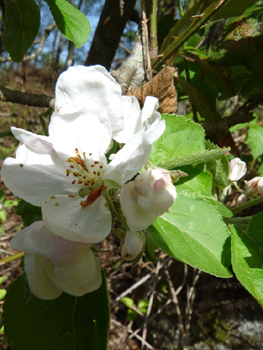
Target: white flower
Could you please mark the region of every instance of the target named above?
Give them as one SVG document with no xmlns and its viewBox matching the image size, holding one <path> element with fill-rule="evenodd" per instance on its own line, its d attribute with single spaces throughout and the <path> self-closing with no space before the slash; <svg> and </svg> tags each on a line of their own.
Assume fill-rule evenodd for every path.
<svg viewBox="0 0 263 350">
<path fill-rule="evenodd" d="M 247 183 L 247 189 L 246 193 L 250 196 L 254 198 L 256 198 L 263 195 L 263 177 L 256 177 L 252 179 Z"/>
<path fill-rule="evenodd" d="M 135 180 L 129 182 L 122 187 L 120 197 L 121 207 L 129 228 L 133 231 L 138 231 L 145 229 L 155 221 L 157 217 L 168 211 L 176 199 L 177 194 L 170 175 L 162 173 L 162 170 L 154 169 L 155 170 L 148 169 L 137 176 Z"/>
<path fill-rule="evenodd" d="M 230 169 L 228 177 L 232 182 L 238 181 L 240 179 L 246 174 L 247 168 L 246 163 L 240 160 L 240 158 L 233 158 L 229 163 Z"/>
<path fill-rule="evenodd" d="M 89 244 L 80 243 L 69 241 L 55 235 L 47 229 L 41 221 L 37 221 L 30 226 L 24 229 L 11 240 L 10 245 L 13 249 L 23 250 L 25 252 L 24 259 L 24 267 L 27 277 L 30 289 L 34 295 L 41 299 L 53 299 L 59 296 L 63 291 L 74 296 L 81 296 L 87 293 L 94 291 L 99 288 L 102 282 L 101 269 L 100 263 L 91 250 Z"/>
<path fill-rule="evenodd" d="M 121 91 L 120 87 L 103 67 L 98 66 L 90 67 L 79 67 L 70 68 L 59 77 L 56 87 L 55 111 L 52 116 L 49 128 L 49 137 L 41 136 L 16 128 L 11 129 L 16 138 L 24 144 L 18 148 L 16 159 L 10 158 L 6 159 L 2 168 L 2 178 L 6 186 L 17 196 L 36 206 L 42 206 L 43 221 L 49 230 L 65 239 L 77 242 L 94 243 L 104 240 L 111 230 L 111 214 L 105 198 L 107 188 L 114 187 L 119 188 L 128 181 L 143 167 L 149 156 L 153 142 L 161 136 L 165 128 L 165 122 L 160 120 L 160 114 L 156 112 L 158 105 L 158 100 L 152 97 L 148 99 L 145 109 L 141 111 L 133 98 L 129 102 L 125 98 L 125 117 L 123 116 Z M 108 165 L 105 155 L 113 138 L 118 139 L 128 140 L 124 147 L 111 157 L 112 161 Z M 131 109 L 137 122 L 136 126 L 130 134 L 125 125 Z"/>
<path fill-rule="evenodd" d="M 131 260 L 135 258 L 142 251 L 144 243 L 144 241 L 141 233 L 128 231 L 122 241 L 121 246 L 121 255 L 124 261 L 125 260 Z"/>
</svg>

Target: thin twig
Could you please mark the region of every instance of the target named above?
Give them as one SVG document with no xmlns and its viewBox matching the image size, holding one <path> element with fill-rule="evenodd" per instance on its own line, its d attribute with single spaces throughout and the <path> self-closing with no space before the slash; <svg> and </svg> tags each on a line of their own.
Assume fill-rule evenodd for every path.
<svg viewBox="0 0 263 350">
<path fill-rule="evenodd" d="M 142 338 L 141 350 L 145 349 L 144 348 L 147 334 L 147 329 L 148 319 L 152 309 L 154 296 L 156 292 L 156 287 L 158 279 L 158 275 L 162 265 L 158 259 L 155 271 L 155 278 L 153 282 L 152 292 L 150 296 L 149 303 L 147 308 L 147 312 L 145 318 L 143 327 Z"/>
<path fill-rule="evenodd" d="M 242 123 L 250 122 L 254 119 L 253 114 L 251 111 L 261 103 L 263 103 L 263 93 L 259 92 L 250 98 L 234 113 L 231 116 L 223 118 L 218 122 L 214 123 L 204 123 L 200 124 L 205 130 L 207 134 L 213 134 L 213 133 L 222 131 L 226 130 L 232 126 Z"/>
<path fill-rule="evenodd" d="M 118 296 L 116 299 L 111 302 L 111 305 L 113 305 L 119 301 L 134 290 L 135 289 L 137 288 L 151 277 L 152 275 L 153 274 L 149 273 L 141 279 L 136 283 L 129 288 Z"/>
<path fill-rule="evenodd" d="M 151 3 L 150 22 L 150 57 L 153 58 L 157 56 L 158 54 L 158 48 L 157 29 L 157 19 L 158 1 L 156 0 L 152 0 Z"/>
<path fill-rule="evenodd" d="M 11 90 L 4 87 L 0 85 L 0 101 L 16 103 L 30 106 L 41 107 L 51 108 L 54 109 L 54 103 L 55 99 L 49 96 L 43 94 L 41 95 L 28 93 L 24 93 L 16 90 Z"/>
<path fill-rule="evenodd" d="M 194 269 L 194 276 L 193 280 L 192 285 L 189 290 L 187 297 L 187 300 L 185 314 L 185 330 L 188 340 L 189 338 L 189 334 L 191 322 L 191 319 L 193 311 L 193 305 L 195 297 L 195 287 L 198 280 L 200 276 L 201 272 L 200 270 L 196 271 L 198 270 Z"/>
<path fill-rule="evenodd" d="M 126 327 L 114 319 L 110 319 L 112 320 L 110 321 L 121 328 L 123 328 L 127 329 L 127 327 Z M 145 344 L 150 350 L 154 350 L 153 346 L 152 346 L 147 342 L 145 342 Z M 142 341 L 142 337 L 137 334 L 135 335 L 134 335 L 138 340 Z M 128 329 L 128 333 L 132 333 L 134 332 L 130 329 Z"/>
<path fill-rule="evenodd" d="M 152 79 L 152 75 L 151 62 L 149 49 L 148 34 L 147 22 L 148 22 L 146 15 L 145 0 L 142 0 L 142 40 L 143 46 L 144 64 L 145 72 L 147 76 L 147 79 L 150 80 Z"/>
<path fill-rule="evenodd" d="M 164 308 L 168 306 L 172 301 L 173 300 L 169 299 L 158 309 L 158 311 L 148 319 L 148 323 L 149 323 L 155 318 L 159 315 L 160 315 Z M 136 331 L 135 331 L 128 337 L 131 339 L 142 330 L 143 327 L 142 326 L 138 328 L 137 327 Z"/>
<path fill-rule="evenodd" d="M 167 270 L 166 268 L 165 272 L 167 279 L 168 284 L 172 298 L 172 300 L 175 305 L 177 316 L 178 314 L 179 327 L 181 334 L 183 342 L 183 350 L 187 350 L 188 348 L 188 342 L 186 336 L 184 323 L 182 314 L 180 308 L 179 303 L 171 278 L 168 268 Z"/>
</svg>

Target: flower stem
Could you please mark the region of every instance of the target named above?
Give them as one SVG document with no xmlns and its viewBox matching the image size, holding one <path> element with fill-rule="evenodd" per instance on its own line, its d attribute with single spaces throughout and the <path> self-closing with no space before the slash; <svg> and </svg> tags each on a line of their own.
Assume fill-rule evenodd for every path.
<svg viewBox="0 0 263 350">
<path fill-rule="evenodd" d="M 263 202 L 263 196 L 260 197 L 254 200 L 252 200 L 244 204 L 239 206 L 232 209 L 231 210 L 233 214 L 234 214 L 243 210 L 250 207 L 258 204 Z"/>
</svg>

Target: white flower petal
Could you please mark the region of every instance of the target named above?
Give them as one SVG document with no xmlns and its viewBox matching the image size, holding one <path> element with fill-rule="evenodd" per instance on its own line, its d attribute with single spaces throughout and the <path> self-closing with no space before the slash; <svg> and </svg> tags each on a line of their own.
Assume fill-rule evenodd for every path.
<svg viewBox="0 0 263 350">
<path fill-rule="evenodd" d="M 1 176 L 6 186 L 17 196 L 36 206 L 41 206 L 44 200 L 53 195 L 59 193 L 63 194 L 66 193 L 71 194 L 73 190 L 76 191 L 76 188 L 69 187 L 69 180 L 66 176 L 66 172 L 61 163 L 60 159 L 54 151 L 53 151 L 48 154 L 39 154 L 32 152 L 23 145 L 19 147 L 16 155 L 16 159 L 12 158 L 7 158 L 4 162 L 1 171 Z"/>
<path fill-rule="evenodd" d="M 12 249 L 17 249 L 25 251 L 25 250 L 30 254 L 34 254 L 38 252 L 38 246 L 37 239 L 32 239 L 33 235 L 39 235 L 40 230 L 43 228 L 43 222 L 41 221 L 37 221 L 32 224 L 21 231 L 10 241 L 10 245 Z"/>
<path fill-rule="evenodd" d="M 160 121 L 160 118 L 158 117 L 153 124 L 143 128 L 131 138 L 123 148 L 117 153 L 115 157 L 107 167 L 102 179 L 107 179 L 112 180 L 120 184 L 123 184 L 132 178 L 143 166 L 146 162 L 148 158 L 151 151 L 152 144 L 162 135 L 165 129 L 165 121 Z"/>
<path fill-rule="evenodd" d="M 102 196 L 96 199 L 94 203 L 82 209 L 81 202 L 86 200 L 78 197 L 63 195 L 58 195 L 50 198 L 43 203 L 42 210 L 43 220 L 48 229 L 57 235 L 71 241 L 86 243 L 96 243 L 105 239 L 111 231 L 111 214 L 106 204 L 106 199 Z"/>
<path fill-rule="evenodd" d="M 18 249 L 25 252 L 24 259 L 24 268 L 26 273 L 30 288 L 33 294 L 39 298 L 48 300 L 56 298 L 62 293 L 62 290 L 56 286 L 47 274 L 46 269 L 53 266 L 53 264 L 43 256 L 39 250 L 40 245 L 44 251 L 50 245 L 54 236 L 54 235 L 44 227 L 42 221 L 38 221 L 27 227 L 16 235 L 10 242 L 10 246 L 14 249 Z"/>
<path fill-rule="evenodd" d="M 123 259 L 130 260 L 134 259 L 138 254 L 142 251 L 144 242 L 142 235 L 138 232 L 134 232 L 128 231 L 125 236 L 123 240 L 124 240 L 124 244 L 121 248 L 121 255 Z"/>
<path fill-rule="evenodd" d="M 100 263 L 91 250 L 89 249 L 90 245 L 68 241 L 56 236 L 53 242 L 52 249 L 51 259 L 55 266 L 55 268 L 50 274 L 51 279 L 55 282 L 57 286 L 65 292 L 76 296 L 80 296 L 93 291 L 99 288 L 102 282 L 101 269 Z"/>
<path fill-rule="evenodd" d="M 115 139 L 117 142 L 122 143 L 127 143 L 127 142 L 133 135 L 139 131 L 142 126 L 140 105 L 136 97 L 132 96 L 122 96 L 122 102 L 123 112 L 125 120 L 125 126 L 124 128 Z"/>
<path fill-rule="evenodd" d="M 100 264 L 90 249 L 90 245 L 68 241 L 55 235 L 44 226 L 42 222 L 36 222 L 23 230 L 11 240 L 11 245 L 13 249 L 19 249 L 24 251 L 25 272 L 26 272 L 30 288 L 33 294 L 42 299 L 53 299 L 59 296 L 63 291 L 76 296 L 80 296 L 93 291 L 100 287 L 102 281 Z"/>
<path fill-rule="evenodd" d="M 241 179 L 246 173 L 247 169 L 246 163 L 240 160 L 242 159 L 239 158 L 235 158 L 231 160 L 229 164 L 230 168 L 229 174 L 228 178 L 232 181 L 237 181 Z"/>
<path fill-rule="evenodd" d="M 161 169 L 149 169 L 139 174 L 134 181 L 135 185 L 135 196 L 137 199 L 139 205 L 144 209 L 154 215 L 160 216 L 161 215 L 168 211 L 175 201 L 177 196 L 176 189 L 172 182 L 171 176 L 163 173 Z"/>
<path fill-rule="evenodd" d="M 38 153 L 49 153 L 53 148 L 50 137 L 39 135 L 34 134 L 28 131 L 14 127 L 10 127 L 13 134 L 21 143 L 26 145 L 28 149 L 29 149 L 33 152 Z"/>
<path fill-rule="evenodd" d="M 29 287 L 32 293 L 37 297 L 41 299 L 50 300 L 54 299 L 61 295 L 61 293 L 64 291 L 56 285 L 50 278 L 46 270 L 50 270 L 54 268 L 52 262 L 39 254 L 32 255 L 28 254 L 24 254 L 24 268 L 27 276 Z"/>
<path fill-rule="evenodd" d="M 152 122 L 156 119 L 159 114 L 160 113 L 156 112 L 159 107 L 159 102 L 157 98 L 152 96 L 147 96 L 144 103 L 142 110 L 141 122 L 144 123 L 147 121 L 151 123 Z"/>
<path fill-rule="evenodd" d="M 82 157 L 84 151 L 87 157 L 91 152 L 94 160 L 98 160 L 105 155 L 104 154 L 110 144 L 112 135 L 110 122 L 105 111 L 99 104 L 90 99 L 88 103 L 89 107 L 88 113 L 84 108 L 76 110 L 70 114 L 67 110 L 67 106 L 61 108 L 53 114 L 49 128 L 49 131 L 53 146 L 62 159 L 67 161 L 69 157 L 76 157 L 76 149 Z"/>
<path fill-rule="evenodd" d="M 99 65 L 91 66 L 90 67 L 78 66 L 71 67 L 59 76 L 56 86 L 55 111 L 62 107 L 69 104 L 72 106 L 72 110 L 77 110 L 85 108 L 88 113 L 89 109 L 89 100 L 92 99 L 99 103 L 102 108 L 107 108 L 107 112 L 112 128 L 113 137 L 117 136 L 124 126 L 124 119 L 122 114 L 121 95 L 121 89 L 119 85 L 105 68 Z"/>
<path fill-rule="evenodd" d="M 126 219 L 128 225 L 131 231 L 139 231 L 147 228 L 156 220 L 157 216 L 145 210 L 139 205 L 137 200 L 135 196 L 135 184 L 133 180 L 124 185 L 121 190 L 121 194 L 120 199 L 122 211 Z"/>
</svg>

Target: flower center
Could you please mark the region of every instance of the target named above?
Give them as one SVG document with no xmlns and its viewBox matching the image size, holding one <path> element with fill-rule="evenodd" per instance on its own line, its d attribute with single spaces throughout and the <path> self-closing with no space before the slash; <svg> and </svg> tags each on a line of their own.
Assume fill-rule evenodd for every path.
<svg viewBox="0 0 263 350">
<path fill-rule="evenodd" d="M 70 163 L 69 167 L 66 171 L 66 175 L 69 176 L 71 175 L 75 178 L 72 180 L 72 184 L 78 184 L 84 186 L 79 191 L 79 196 L 83 198 L 91 193 L 95 189 L 103 187 L 103 180 L 102 182 L 101 177 L 103 170 L 103 165 L 98 161 L 92 161 L 92 153 L 89 153 L 89 163 L 86 157 L 85 152 L 83 152 L 83 160 L 81 157 L 77 148 L 75 149 L 76 157 L 70 157 L 66 162 Z"/>
</svg>

